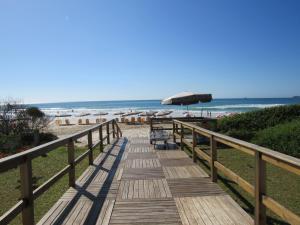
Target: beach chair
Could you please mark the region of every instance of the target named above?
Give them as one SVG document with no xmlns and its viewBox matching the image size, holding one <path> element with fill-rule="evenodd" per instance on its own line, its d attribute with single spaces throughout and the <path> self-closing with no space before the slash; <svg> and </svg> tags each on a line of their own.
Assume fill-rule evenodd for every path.
<svg viewBox="0 0 300 225">
<path fill-rule="evenodd" d="M 56 120 L 55 123 L 57 126 L 61 126 L 61 120 Z"/>
<path fill-rule="evenodd" d="M 65 121 L 65 125 L 68 126 L 70 125 L 70 123 L 69 119 L 66 119 Z"/>
<path fill-rule="evenodd" d="M 86 119 L 86 125 L 90 125 L 90 123 L 89 119 Z"/>
<path fill-rule="evenodd" d="M 141 123 L 144 124 L 145 122 L 145 118 L 142 117 L 141 119 Z"/>
<path fill-rule="evenodd" d="M 125 123 L 125 118 L 123 116 L 121 119 L 121 123 Z"/>
<path fill-rule="evenodd" d="M 114 119 L 117 121 L 115 122 L 119 122 L 119 118 Z"/>
<path fill-rule="evenodd" d="M 100 119 L 96 119 L 96 124 L 100 124 L 101 122 L 101 120 Z"/>
<path fill-rule="evenodd" d="M 149 123 L 150 121 L 150 117 L 146 117 L 146 123 Z"/>
<path fill-rule="evenodd" d="M 125 123 L 129 124 L 127 123 L 129 123 L 129 119 L 125 118 Z"/>
<path fill-rule="evenodd" d="M 138 123 L 141 123 L 141 117 L 138 117 L 137 120 Z"/>
<path fill-rule="evenodd" d="M 133 125 L 136 121 L 135 117 L 131 117 L 131 123 L 133 123 Z"/>
<path fill-rule="evenodd" d="M 79 119 L 78 121 L 78 125 L 83 125 L 82 120 L 83 119 Z"/>
</svg>

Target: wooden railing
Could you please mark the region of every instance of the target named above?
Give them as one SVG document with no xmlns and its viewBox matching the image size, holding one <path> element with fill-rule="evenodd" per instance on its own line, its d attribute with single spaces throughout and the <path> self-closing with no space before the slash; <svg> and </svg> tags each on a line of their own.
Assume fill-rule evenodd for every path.
<svg viewBox="0 0 300 225">
<path fill-rule="evenodd" d="M 173 134 L 175 143 L 179 138 L 182 151 L 185 145 L 191 149 L 194 161 L 199 157 L 205 160 L 209 163 L 211 172 L 211 178 L 213 182 L 217 182 L 218 171 L 220 171 L 252 196 L 255 198 L 255 225 L 262 225 L 266 224 L 266 207 L 272 211 L 290 224 L 300 224 L 300 217 L 283 206 L 267 195 L 266 190 L 266 162 L 300 176 L 300 159 L 295 158 L 272 150 L 230 137 L 202 128 L 191 123 L 182 122 L 178 120 L 173 120 Z M 223 165 L 218 160 L 217 147 L 217 143 L 221 143 L 225 145 L 241 151 L 255 157 L 255 184 L 254 186 Z M 210 139 L 210 155 L 197 146 L 197 136 L 200 135 Z M 187 130 L 192 134 L 190 139 L 185 138 L 185 134 Z"/>
<path fill-rule="evenodd" d="M 34 225 L 34 201 L 65 175 L 69 175 L 69 187 L 75 187 L 75 166 L 88 156 L 89 164 L 93 165 L 93 150 L 98 146 L 100 146 L 100 152 L 102 152 L 106 140 L 106 144 L 110 144 L 111 140 L 111 136 L 118 139 L 122 137 L 122 133 L 118 125 L 115 120 L 111 120 L 104 123 L 96 125 L 90 128 L 64 138 L 56 140 L 9 157 L 4 158 L 0 160 L 0 173 L 20 166 L 21 196 L 21 200 L 3 215 L 0 218 L 0 224 L 7 224 L 22 212 L 22 220 L 24 225 Z M 62 146 L 67 146 L 68 154 L 68 165 L 35 190 L 33 190 L 32 163 L 32 160 Z M 74 142 L 78 139 L 83 137 L 88 135 L 88 150 L 75 159 L 75 149 Z M 99 140 L 94 144 L 92 136 L 94 131 L 99 131 Z M 107 132 L 103 136 L 103 130 L 105 133 L 105 128 Z"/>
<path fill-rule="evenodd" d="M 150 131 L 157 130 L 168 130 L 172 131 L 173 130 L 172 126 L 173 122 L 173 120 L 179 120 L 185 122 L 211 122 L 209 121 L 215 122 L 216 120 L 216 119 L 200 117 L 179 117 L 173 118 L 169 117 L 171 118 L 150 118 Z M 166 125 L 170 125 L 171 126 L 166 126 Z"/>
</svg>

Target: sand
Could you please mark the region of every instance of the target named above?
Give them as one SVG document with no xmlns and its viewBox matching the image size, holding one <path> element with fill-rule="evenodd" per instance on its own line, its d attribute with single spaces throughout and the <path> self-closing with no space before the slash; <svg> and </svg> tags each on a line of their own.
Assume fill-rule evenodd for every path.
<svg viewBox="0 0 300 225">
<path fill-rule="evenodd" d="M 59 126 L 55 124 L 55 121 L 52 121 L 49 125 L 46 130 L 47 132 L 51 132 L 59 138 L 63 138 L 70 135 L 87 129 L 90 128 L 95 125 L 75 125 L 75 124 L 67 126 Z M 150 130 L 150 126 L 148 125 L 130 125 L 122 123 L 118 124 L 123 134 L 123 136 L 127 137 L 138 136 L 144 137 L 149 135 Z M 80 139 L 76 142 L 76 145 L 81 147 L 86 146 L 87 146 L 87 136 Z M 93 135 L 93 141 L 94 143 L 99 140 L 99 131 L 94 131 L 92 137 Z"/>
</svg>

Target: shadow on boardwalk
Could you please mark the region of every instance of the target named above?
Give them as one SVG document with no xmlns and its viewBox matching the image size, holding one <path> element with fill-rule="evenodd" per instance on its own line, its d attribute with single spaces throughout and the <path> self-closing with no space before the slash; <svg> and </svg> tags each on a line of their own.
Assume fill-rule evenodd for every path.
<svg viewBox="0 0 300 225">
<path fill-rule="evenodd" d="M 89 211 L 84 222 L 82 220 L 81 224 L 85 224 L 88 225 L 92 224 L 96 224 L 99 215 L 101 211 L 107 195 L 111 186 L 119 165 L 121 161 L 127 143 L 127 139 L 123 139 L 115 142 L 106 150 L 104 157 L 98 165 L 94 163 L 93 167 L 96 169 L 94 171 L 85 182 L 83 186 L 78 186 L 76 183 L 76 189 L 78 192 L 72 199 L 67 206 L 55 220 L 54 224 L 57 225 L 63 224 L 71 213 L 74 208 L 78 202 L 83 196 L 87 198 L 92 202 L 92 206 Z M 86 190 L 98 174 L 99 172 L 103 170 L 109 174 L 103 184 L 98 184 L 103 186 L 97 196 L 95 196 Z M 103 166 L 106 162 L 110 156 L 115 157 L 111 170 L 104 169 Z M 112 151 L 117 147 L 121 148 L 120 149 L 117 155 L 112 154 Z M 120 143 L 122 144 L 119 147 L 118 144 Z"/>
</svg>

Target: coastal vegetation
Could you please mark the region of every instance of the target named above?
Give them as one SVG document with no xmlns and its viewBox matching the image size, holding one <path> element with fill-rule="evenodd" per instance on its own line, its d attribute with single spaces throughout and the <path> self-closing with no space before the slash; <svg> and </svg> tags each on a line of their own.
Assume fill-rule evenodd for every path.
<svg viewBox="0 0 300 225">
<path fill-rule="evenodd" d="M 296 157 L 300 157 L 300 105 L 289 105 L 287 106 L 279 106 L 245 113 L 223 118 L 218 121 L 217 131 L 236 138 L 253 143 Z"/>
<path fill-rule="evenodd" d="M 13 154 L 44 143 L 54 140 L 57 137 L 49 133 L 43 132 L 47 125 L 49 124 L 50 120 L 41 110 L 35 107 L 28 107 L 19 103 L 15 101 L 7 101 L 0 104 L 0 152 L 2 157 L 8 155 Z"/>
</svg>

